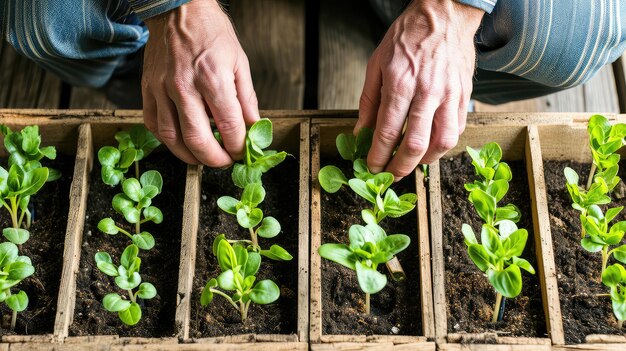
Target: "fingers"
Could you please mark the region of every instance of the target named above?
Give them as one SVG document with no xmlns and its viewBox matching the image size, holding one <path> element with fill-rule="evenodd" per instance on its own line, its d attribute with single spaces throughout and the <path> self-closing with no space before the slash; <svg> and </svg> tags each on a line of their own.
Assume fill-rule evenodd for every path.
<svg viewBox="0 0 626 351">
<path fill-rule="evenodd" d="M 430 144 L 426 153 L 423 157 L 420 163 L 425 164 L 430 164 L 440 158 L 457 144 L 459 136 L 459 119 L 458 115 L 459 107 L 459 100 L 445 100 L 435 113 L 433 123 L 432 134 L 430 140 Z"/>
<path fill-rule="evenodd" d="M 173 101 L 166 95 L 161 95 L 156 97 L 157 115 L 157 133 L 158 137 L 178 158 L 187 163 L 192 164 L 199 164 L 198 159 L 190 152 L 182 138 L 181 131 L 178 118 L 179 116 Z"/>
<path fill-rule="evenodd" d="M 177 107 L 179 115 L 180 130 L 183 137 L 183 141 L 186 147 L 199 162 L 211 167 L 225 167 L 233 163 L 232 159 L 227 152 L 223 149 L 214 136 L 210 124 L 210 120 L 202 97 L 198 94 L 191 94 L 178 100 Z"/>
<path fill-rule="evenodd" d="M 410 107 L 413 94 L 412 89 L 393 89 L 383 86 L 381 97 L 381 101 L 376 120 L 376 128 L 374 132 L 371 149 L 368 154 L 367 162 L 370 169 L 373 173 L 377 173 L 383 170 L 389 161 L 394 150 L 400 141 L 405 120 Z"/>
<path fill-rule="evenodd" d="M 248 62 L 246 61 L 244 64 L 240 65 L 235 73 L 235 82 L 237 93 L 237 98 L 240 104 L 244 120 L 246 124 L 251 125 L 260 119 L 258 108 L 258 102 L 252 81 Z"/>
<path fill-rule="evenodd" d="M 157 113 L 156 102 L 153 95 L 146 90 L 142 90 L 142 99 L 143 113 L 144 123 L 147 129 L 158 138 L 158 132 Z"/>
<path fill-rule="evenodd" d="M 373 128 L 376 126 L 376 120 L 381 98 L 382 75 L 377 60 L 377 56 L 375 53 L 370 59 L 367 66 L 366 75 L 363 89 L 359 103 L 359 118 L 354 129 L 354 134 L 357 134 L 360 129 L 364 127 Z"/>
<path fill-rule="evenodd" d="M 243 117 L 241 105 L 237 97 L 237 92 L 234 80 L 234 75 L 225 75 L 222 77 L 213 77 L 206 79 L 199 88 L 199 90 L 210 109 L 212 115 L 223 141 L 224 147 L 230 156 L 234 159 L 241 159 L 244 151 L 246 128 Z"/>
<path fill-rule="evenodd" d="M 439 102 L 431 99 L 426 99 L 422 101 L 416 97 L 412 102 L 409 113 L 406 131 L 397 152 L 385 170 L 394 174 L 397 181 L 408 175 L 413 171 L 427 151 L 429 146 L 432 126 L 433 126 L 433 118 Z"/>
</svg>

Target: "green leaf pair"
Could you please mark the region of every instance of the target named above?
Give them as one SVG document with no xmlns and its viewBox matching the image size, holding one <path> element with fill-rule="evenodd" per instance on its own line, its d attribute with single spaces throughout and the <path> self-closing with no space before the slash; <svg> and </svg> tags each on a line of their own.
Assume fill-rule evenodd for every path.
<svg viewBox="0 0 626 351">
<path fill-rule="evenodd" d="M 610 288 L 610 295 L 614 314 L 618 320 L 622 321 L 626 320 L 626 269 L 620 264 L 613 264 L 605 269 L 602 275 L 602 283 Z"/>
<path fill-rule="evenodd" d="M 11 288 L 15 286 L 25 279 L 34 274 L 35 270 L 29 257 L 18 255 L 18 247 L 14 244 L 10 242 L 0 243 L 0 302 L 5 302 L 10 309 L 16 312 L 20 312 L 26 309 L 29 301 L 27 295 L 24 291 L 20 291 L 16 294 L 11 294 Z"/>
<path fill-rule="evenodd" d="M 233 183 L 238 187 L 243 188 L 247 185 L 253 183 L 262 183 L 262 175 L 282 162 L 287 157 L 287 152 L 278 152 L 271 150 L 263 150 L 270 146 L 273 140 L 273 129 L 272 122 L 268 119 L 261 119 L 253 124 L 247 132 L 245 140 L 245 154 L 243 158 L 243 163 L 236 163 L 233 168 L 232 177 Z"/>
<path fill-rule="evenodd" d="M 615 153 L 626 143 L 624 139 L 626 136 L 626 124 L 618 124 L 612 125 L 607 118 L 601 115 L 595 115 L 590 118 L 588 125 L 589 143 L 591 150 L 594 164 L 597 166 L 600 174 L 609 168 L 617 166 L 620 159 L 619 154 Z M 609 192 L 613 190 L 614 186 L 609 188 Z M 611 185 L 613 182 L 609 182 Z"/>
<path fill-rule="evenodd" d="M 111 256 L 105 252 L 99 252 L 95 255 L 95 259 L 98 269 L 107 275 L 115 278 L 116 285 L 121 289 L 129 292 L 130 301 L 126 300 L 121 296 L 116 293 L 111 293 L 106 295 L 103 300 L 103 304 L 106 310 L 113 312 L 117 312 L 120 319 L 126 324 L 131 326 L 137 324 L 141 318 L 141 308 L 136 302 L 136 298 L 147 299 L 151 299 L 155 297 L 157 293 L 156 289 L 151 283 L 143 282 L 139 273 L 141 264 L 141 260 L 138 256 L 138 252 L 139 248 L 135 245 L 128 245 L 120 258 L 120 265 L 116 266 L 113 262 Z M 137 288 L 137 291 L 133 293 L 132 290 Z"/>
<path fill-rule="evenodd" d="M 161 144 L 143 125 L 137 125 L 132 127 L 129 131 L 121 131 L 115 134 L 115 138 L 119 143 L 117 148 L 110 146 L 104 146 L 98 152 L 98 159 L 101 165 L 101 177 L 104 183 L 111 186 L 116 186 L 125 179 L 125 175 L 134 162 L 138 162 L 146 157 L 156 148 Z"/>
<path fill-rule="evenodd" d="M 116 235 L 121 232 L 132 240 L 133 244 L 134 244 L 139 248 L 143 250 L 149 250 L 153 248 L 155 244 L 155 241 L 152 235 L 148 231 L 143 231 L 137 234 L 131 234 L 122 228 L 117 225 L 112 218 L 103 218 L 98 224 L 98 229 L 106 234 L 112 235 Z M 162 214 L 160 214 L 160 210 L 153 207 L 148 208 L 144 209 L 144 215 L 151 208 L 153 208 L 157 210 L 159 214 L 161 221 L 162 219 Z"/>
<path fill-rule="evenodd" d="M 352 225 L 349 230 L 350 245 L 332 243 L 324 244 L 319 247 L 318 252 L 321 257 L 340 264 L 348 268 L 356 271 L 359 285 L 363 292 L 370 294 L 376 293 L 383 289 L 387 282 L 387 277 L 383 274 L 377 271 L 377 265 L 385 263 L 389 261 L 398 253 L 404 250 L 410 243 L 410 239 L 407 235 L 399 234 L 387 235 L 383 229 L 376 224 L 369 224 L 365 226 L 357 225 Z"/>
<path fill-rule="evenodd" d="M 134 178 L 130 178 L 123 181 L 122 186 L 123 192 L 115 195 L 112 201 L 112 205 L 115 211 L 123 215 L 127 222 L 134 224 L 135 223 L 150 221 L 158 224 L 162 222 L 163 216 L 160 210 L 156 206 L 151 206 L 153 198 L 161 192 L 162 188 L 162 178 L 158 171 L 151 170 L 142 174 L 139 181 Z M 143 221 L 141 217 L 143 209 Z"/>
<path fill-rule="evenodd" d="M 219 294 L 225 298 L 236 308 L 240 311 L 243 320 L 245 320 L 251 302 L 258 304 L 268 304 L 272 303 L 278 299 L 280 295 L 280 290 L 276 284 L 270 280 L 262 280 L 256 283 L 256 274 L 259 269 L 261 261 L 260 253 L 250 252 L 244 247 L 239 245 L 231 246 L 229 242 L 222 237 L 218 237 L 213 245 L 222 273 L 218 277 L 209 280 L 203 290 L 201 296 L 201 305 L 206 306 L 212 302 L 215 294 Z M 231 296 L 217 289 L 218 287 L 223 290 L 233 292 Z"/>
</svg>

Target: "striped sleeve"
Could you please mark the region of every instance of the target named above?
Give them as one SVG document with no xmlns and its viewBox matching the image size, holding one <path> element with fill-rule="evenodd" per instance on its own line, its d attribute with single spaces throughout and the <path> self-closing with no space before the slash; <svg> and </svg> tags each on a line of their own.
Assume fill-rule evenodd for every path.
<svg viewBox="0 0 626 351">
<path fill-rule="evenodd" d="M 129 4 L 130 6 L 140 19 L 145 20 L 150 18 L 161 14 L 176 8 L 190 1 L 191 0 L 129 0 Z"/>
<path fill-rule="evenodd" d="M 481 9 L 488 13 L 492 12 L 496 4 L 497 0 L 456 0 L 457 2 L 477 8 Z"/>
</svg>

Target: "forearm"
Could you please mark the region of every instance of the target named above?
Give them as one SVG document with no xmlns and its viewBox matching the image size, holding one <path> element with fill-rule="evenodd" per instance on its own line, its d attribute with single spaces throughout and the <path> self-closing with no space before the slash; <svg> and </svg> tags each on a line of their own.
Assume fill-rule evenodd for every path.
<svg viewBox="0 0 626 351">
<path fill-rule="evenodd" d="M 179 7 L 184 4 L 191 0 L 128 0 L 130 6 L 138 17 L 144 21 Z"/>
</svg>

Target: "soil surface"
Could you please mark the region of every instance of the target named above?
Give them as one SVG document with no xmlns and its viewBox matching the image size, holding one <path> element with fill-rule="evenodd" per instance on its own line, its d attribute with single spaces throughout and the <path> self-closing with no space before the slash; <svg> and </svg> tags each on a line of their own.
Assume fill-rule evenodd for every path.
<svg viewBox="0 0 626 351">
<path fill-rule="evenodd" d="M 191 304 L 190 337 L 195 338 L 255 333 L 260 334 L 295 334 L 297 330 L 298 255 L 299 171 L 299 163 L 292 157 L 287 157 L 285 161 L 271 170 L 263 176 L 263 185 L 266 191 L 266 198 L 259 206 L 263 211 L 264 216 L 273 216 L 281 223 L 281 233 L 272 239 L 259 238 L 259 244 L 264 248 L 268 248 L 273 244 L 278 244 L 287 250 L 294 258 L 288 262 L 281 262 L 262 257 L 261 266 L 256 276 L 258 280 L 272 279 L 280 287 L 280 298 L 275 302 L 268 305 L 250 304 L 247 321 L 242 324 L 239 312 L 222 297 L 216 295 L 210 305 L 203 307 L 200 303 L 201 292 L 207 282 L 221 273 L 216 257 L 212 254 L 212 244 L 215 237 L 220 234 L 225 234 L 228 239 L 249 239 L 248 229 L 240 228 L 235 216 L 224 212 L 217 205 L 217 199 L 222 196 L 232 196 L 239 200 L 242 190 L 233 185 L 231 175 L 232 169 L 222 170 L 204 168 L 202 180 L 202 192 L 196 266 Z"/>
<path fill-rule="evenodd" d="M 443 238 L 445 269 L 445 283 L 447 303 L 448 333 L 471 333 L 494 332 L 504 336 L 543 337 L 547 336 L 535 250 L 530 198 L 525 165 L 522 161 L 507 162 L 511 168 L 513 175 L 509 191 L 499 203 L 502 206 L 510 202 L 518 206 L 521 212 L 521 220 L 517 224 L 519 228 L 524 228 L 529 232 L 526 248 L 521 256 L 529 261 L 537 272 L 534 276 L 522 270 L 523 289 L 520 295 L 513 299 L 506 299 L 506 306 L 502 322 L 491 323 L 496 294 L 485 274 L 478 269 L 468 256 L 461 229 L 463 223 L 470 223 L 475 233 L 480 233 L 482 221 L 467 198 L 468 194 L 463 185 L 472 182 L 477 178 L 469 156 L 463 152 L 461 156 L 440 160 L 441 170 L 442 202 L 444 216 L 443 223 Z"/>
<path fill-rule="evenodd" d="M 153 199 L 153 204 L 163 211 L 164 220 L 161 224 L 147 223 L 141 225 L 141 230 L 150 232 L 155 237 L 155 247 L 147 251 L 140 250 L 139 256 L 142 260 L 140 272 L 143 281 L 152 283 L 157 288 L 157 296 L 149 300 L 139 300 L 140 305 L 143 301 L 141 321 L 131 328 L 122 323 L 117 314 L 106 311 L 102 305 L 102 299 L 107 293 L 116 292 L 123 296 L 128 296 L 115 285 L 114 278 L 107 276 L 96 268 L 94 257 L 97 252 L 104 251 L 110 254 L 115 264 L 119 264 L 120 257 L 125 248 L 132 243 L 124 234 L 110 236 L 99 231 L 96 226 L 102 218 L 111 217 L 120 225 L 131 232 L 135 231 L 123 218 L 112 209 L 111 202 L 113 196 L 121 191 L 121 186 L 112 188 L 102 182 L 99 163 L 94 161 L 94 167 L 90 175 L 90 183 L 79 273 L 77 277 L 77 291 L 74 321 L 69 330 L 71 336 L 100 335 L 116 334 L 122 336 L 147 337 L 166 337 L 175 335 L 176 331 L 174 318 L 175 314 L 179 264 L 180 244 L 186 170 L 186 165 L 168 152 L 158 152 L 141 161 L 140 166 L 141 173 L 147 170 L 158 170 L 163 178 L 163 191 Z"/>
<path fill-rule="evenodd" d="M 601 283 L 601 253 L 589 253 L 580 246 L 581 234 L 580 213 L 571 207 L 572 202 L 565 185 L 566 181 L 563 170 L 567 166 L 572 168 L 579 174 L 581 184 L 586 184 L 591 165 L 567 161 L 545 161 L 544 168 L 552 236 L 556 265 L 559 292 L 566 343 L 583 343 L 586 335 L 593 334 L 623 334 L 620 330 L 616 328 L 616 319 L 612 311 L 611 302 L 608 296 L 598 297 L 594 295 L 609 293 L 609 289 Z M 612 201 L 610 207 L 626 205 L 626 199 Z M 620 177 L 624 180 L 626 175 L 624 169 L 626 165 L 622 162 L 620 166 Z M 613 222 L 625 219 L 626 215 L 623 211 Z M 616 263 L 612 258 L 608 264 Z"/>
<path fill-rule="evenodd" d="M 402 282 L 393 281 L 388 274 L 388 285 L 379 293 L 371 295 L 370 307 L 371 314 L 365 314 L 365 295 L 359 287 L 357 277 L 355 272 L 336 263 L 323 259 L 321 263 L 322 287 L 322 302 L 323 334 L 379 335 L 422 335 L 418 241 L 417 232 L 417 215 L 415 209 L 401 218 L 385 218 L 380 225 L 389 234 L 407 234 L 412 240 L 408 248 L 397 255 L 408 278 Z M 347 187 L 343 187 L 339 192 L 330 195 L 321 189 L 322 234 L 321 243 L 340 243 L 349 244 L 348 229 L 355 224 L 364 225 L 361 215 L 361 209 L 370 208 L 371 204 L 354 193 Z M 398 195 L 409 192 L 415 192 L 415 179 L 413 175 L 391 186 Z M 324 164 L 331 164 L 340 167 L 348 178 L 353 176 L 350 163 L 341 159 L 325 160 Z M 378 270 L 387 274 L 387 269 L 383 266 Z"/>
<path fill-rule="evenodd" d="M 74 157 L 59 154 L 55 160 L 44 160 L 43 165 L 58 169 L 62 175 L 60 179 L 53 182 L 47 182 L 38 193 L 31 197 L 30 203 L 34 208 L 34 220 L 31 225 L 30 232 L 30 239 L 20 247 L 19 254 L 30 257 L 35 268 L 34 274 L 12 289 L 13 293 L 23 289 L 29 297 L 29 304 L 27 309 L 17 314 L 16 330 L 8 333 L 12 312 L 6 305 L 2 303 L 2 319 L 0 331 L 0 335 L 15 334 L 27 334 L 31 335 L 52 333 L 56 314 L 57 301 L 63 262 L 63 252 L 69 205 L 69 195 L 74 169 Z M 11 226 L 10 214 L 3 208 L 1 212 L 0 222 L 2 229 Z M 2 165 L 6 165 L 6 159 L 2 159 Z M 4 236 L 0 241 L 6 241 Z"/>
</svg>

